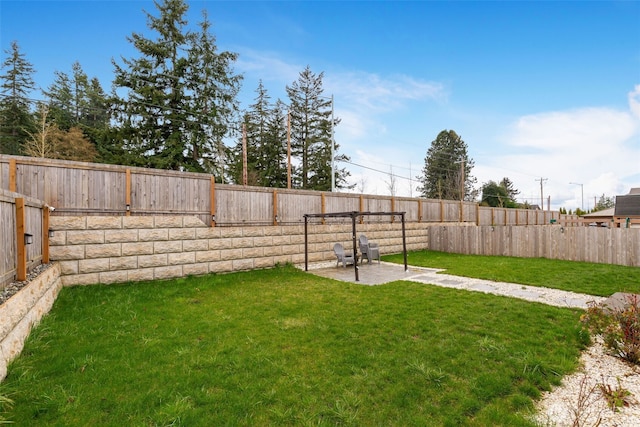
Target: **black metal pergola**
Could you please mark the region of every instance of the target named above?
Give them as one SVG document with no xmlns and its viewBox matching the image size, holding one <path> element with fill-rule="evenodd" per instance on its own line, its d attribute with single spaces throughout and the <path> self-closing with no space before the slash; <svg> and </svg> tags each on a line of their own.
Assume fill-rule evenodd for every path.
<svg viewBox="0 0 640 427">
<path fill-rule="evenodd" d="M 327 213 L 317 214 L 304 214 L 304 228 L 305 238 L 304 242 L 305 246 L 305 271 L 308 271 L 308 218 L 345 218 L 350 217 L 352 224 L 352 230 L 353 252 L 355 277 L 355 281 L 359 281 L 359 268 L 357 264 L 357 252 L 356 237 L 357 233 L 356 226 L 356 217 L 363 216 L 395 216 L 397 215 L 401 217 L 402 231 L 402 239 L 404 262 L 404 268 L 406 272 L 408 270 L 407 261 L 406 239 L 405 226 L 405 216 L 406 212 L 367 212 L 352 211 L 348 212 Z"/>
</svg>

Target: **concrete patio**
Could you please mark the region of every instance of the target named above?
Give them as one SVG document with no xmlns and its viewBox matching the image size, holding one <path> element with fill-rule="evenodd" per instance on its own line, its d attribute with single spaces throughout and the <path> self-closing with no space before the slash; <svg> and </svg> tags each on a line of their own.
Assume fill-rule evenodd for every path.
<svg viewBox="0 0 640 427">
<path fill-rule="evenodd" d="M 442 274 L 442 269 L 425 268 L 410 266 L 406 272 L 403 265 L 385 262 L 362 263 L 358 265 L 359 281 L 355 281 L 355 274 L 353 265 L 343 266 L 336 266 L 336 262 L 325 262 L 309 265 L 309 273 L 332 279 L 364 285 L 379 285 L 400 280 L 410 281 L 439 286 L 512 297 L 556 306 L 586 309 L 589 303 L 602 303 L 607 298 L 565 291 L 556 289 L 493 281 Z M 305 266 L 300 266 L 303 270 Z"/>
</svg>

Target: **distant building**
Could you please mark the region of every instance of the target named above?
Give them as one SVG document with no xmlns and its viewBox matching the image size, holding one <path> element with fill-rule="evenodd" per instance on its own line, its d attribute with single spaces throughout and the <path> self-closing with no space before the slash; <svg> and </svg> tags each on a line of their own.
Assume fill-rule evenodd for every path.
<svg viewBox="0 0 640 427">
<path fill-rule="evenodd" d="M 583 215 L 582 218 L 587 221 L 587 224 L 591 226 L 612 227 L 614 219 L 615 207 Z"/>
<path fill-rule="evenodd" d="M 620 227 L 640 227 L 640 188 L 632 188 L 629 193 L 629 194 L 621 196 L 616 196 L 616 200 L 613 217 L 613 220 L 616 225 Z"/>
<path fill-rule="evenodd" d="M 627 195 L 616 196 L 615 207 L 583 215 L 581 217 L 589 226 L 608 227 L 620 227 L 625 228 L 627 227 L 640 228 L 640 188 L 632 188 Z"/>
</svg>

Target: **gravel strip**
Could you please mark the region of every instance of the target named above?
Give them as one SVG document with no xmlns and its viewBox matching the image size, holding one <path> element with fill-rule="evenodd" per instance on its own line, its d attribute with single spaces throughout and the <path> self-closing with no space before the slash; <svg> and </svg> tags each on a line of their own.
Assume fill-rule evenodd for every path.
<svg viewBox="0 0 640 427">
<path fill-rule="evenodd" d="M 637 427 L 640 423 L 640 368 L 625 362 L 621 359 L 608 354 L 599 336 L 593 345 L 583 352 L 580 360 L 581 368 L 575 373 L 563 378 L 562 385 L 551 391 L 543 394 L 542 398 L 538 403 L 536 421 L 542 426 L 554 426 L 559 427 L 576 426 L 623 427 Z M 609 408 L 600 387 L 602 383 L 614 391 L 624 389 L 630 392 L 630 396 L 626 398 L 628 405 L 614 410 Z"/>
<path fill-rule="evenodd" d="M 53 264 L 41 264 L 32 269 L 27 275 L 27 280 L 23 281 L 18 281 L 12 282 L 4 286 L 4 288 L 0 288 L 0 306 L 6 301 L 38 276 Z"/>
</svg>

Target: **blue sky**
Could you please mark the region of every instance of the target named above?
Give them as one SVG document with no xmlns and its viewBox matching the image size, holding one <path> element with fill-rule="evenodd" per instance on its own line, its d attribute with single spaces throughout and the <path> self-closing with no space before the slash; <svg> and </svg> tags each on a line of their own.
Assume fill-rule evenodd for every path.
<svg viewBox="0 0 640 427">
<path fill-rule="evenodd" d="M 355 165 L 346 165 L 357 190 L 372 194 L 389 194 L 390 173 L 396 174 L 396 196 L 417 196 L 415 176 L 420 173 L 428 147 L 442 129 L 453 129 L 466 141 L 478 184 L 509 177 L 520 192 L 520 200 L 540 204 L 540 178 L 544 178 L 544 197 L 551 196 L 551 207 L 573 209 L 582 206 L 591 208 L 595 197 L 626 194 L 631 187 L 640 187 L 640 1 L 507 2 L 459 1 L 340 1 L 189 1 L 189 25 L 196 25 L 204 8 L 208 11 L 219 48 L 240 54 L 234 69 L 245 76 L 240 100 L 244 109 L 253 101 L 260 78 L 272 97 L 286 100 L 285 89 L 307 65 L 316 73 L 324 72 L 324 93 L 335 98 L 335 115 L 343 120 L 336 129 L 336 141 Z M 36 70 L 36 82 L 45 89 L 52 82 L 55 70 L 70 73 L 72 64 L 77 60 L 90 77 L 97 77 L 107 91 L 113 78 L 111 59 L 130 58 L 137 54 L 126 38 L 135 31 L 150 36 L 143 10 L 158 15 L 152 1 L 12 1 L 0 0 L 0 44 L 4 52 L 14 39 Z"/>
</svg>

